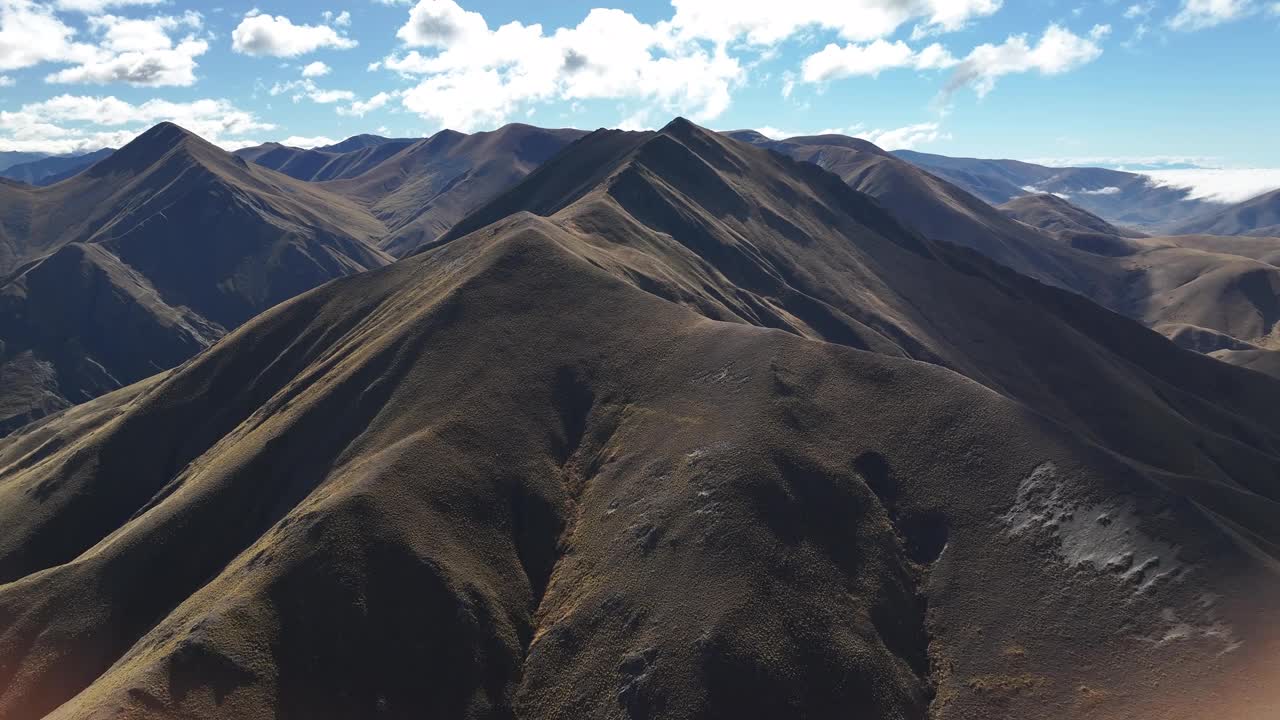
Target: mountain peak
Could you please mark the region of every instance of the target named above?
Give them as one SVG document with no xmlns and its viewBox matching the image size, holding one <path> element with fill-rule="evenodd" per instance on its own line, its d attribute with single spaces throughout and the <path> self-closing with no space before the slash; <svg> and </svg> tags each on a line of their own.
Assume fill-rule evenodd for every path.
<svg viewBox="0 0 1280 720">
<path fill-rule="evenodd" d="M 659 133 L 670 135 L 678 138 L 697 133 L 705 133 L 707 131 L 682 116 L 677 116 L 661 129 Z"/>
<path fill-rule="evenodd" d="M 154 163 L 176 148 L 184 146 L 215 147 L 190 131 L 174 123 L 165 121 L 158 124 L 146 131 L 104 160 L 92 167 L 89 171 L 94 177 L 119 172 L 137 172 Z"/>
</svg>

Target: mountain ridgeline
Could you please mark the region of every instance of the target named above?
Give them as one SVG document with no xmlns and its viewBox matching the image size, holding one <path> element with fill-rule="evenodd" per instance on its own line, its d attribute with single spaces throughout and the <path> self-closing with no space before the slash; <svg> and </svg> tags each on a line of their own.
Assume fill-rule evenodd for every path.
<svg viewBox="0 0 1280 720">
<path fill-rule="evenodd" d="M 1135 257 L 1267 264 L 1264 239 L 1232 256 L 1204 237 L 1185 246 L 1113 231 L 1081 210 L 1041 201 L 998 210 L 874 146 L 828 137 L 763 147 L 677 119 L 658 132 L 442 134 L 399 150 L 397 169 L 310 183 L 230 157 L 168 126 L 152 132 L 178 169 L 131 145 L 94 167 L 84 182 L 170 168 L 167 201 L 151 210 L 61 220 L 90 235 L 14 262 L 19 279 L 51 262 L 111 268 L 155 287 L 156 304 L 218 323 L 221 340 L 182 363 L 0 438 L 0 716 L 7 718 L 677 718 L 1130 719 L 1270 717 L 1280 704 L 1272 679 L 1280 634 L 1269 614 L 1280 599 L 1280 380 L 1188 349 L 1087 297 L 1119 298 Z M 211 296 L 171 303 L 165 274 L 127 250 L 135 226 L 151 243 L 239 242 L 291 268 L 291 258 L 348 258 L 330 281 L 238 322 L 217 288 L 274 288 L 271 272 L 184 276 Z M 378 206 L 375 184 L 474 207 L 428 221 L 407 202 Z M 466 142 L 502 162 L 466 161 L 455 185 L 474 185 L 465 203 L 435 185 Z M 396 221 L 417 228 L 414 242 L 388 246 Z M 176 191 L 189 173 L 208 183 L 190 195 Z M 195 216 L 184 236 L 161 224 Z M 116 208 L 147 203 L 136 191 Z"/>
</svg>

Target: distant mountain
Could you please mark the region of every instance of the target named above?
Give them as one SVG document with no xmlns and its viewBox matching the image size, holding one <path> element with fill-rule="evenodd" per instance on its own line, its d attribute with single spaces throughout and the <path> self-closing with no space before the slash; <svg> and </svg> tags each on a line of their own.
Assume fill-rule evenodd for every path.
<svg viewBox="0 0 1280 720">
<path fill-rule="evenodd" d="M 14 165 L 26 163 L 38 160 L 49 156 L 50 153 L 34 152 L 0 151 L 0 172 Z"/>
<path fill-rule="evenodd" d="M 1173 234 L 1241 235 L 1263 237 L 1280 237 L 1280 189 L 1234 205 L 1204 213 L 1174 226 L 1169 230 Z"/>
<path fill-rule="evenodd" d="M 322 181 L 353 177 L 361 175 L 415 142 L 411 139 L 392 139 L 371 135 L 359 135 L 334 145 L 311 149 L 294 148 L 275 143 L 270 143 L 236 151 L 235 155 L 304 181 Z"/>
<path fill-rule="evenodd" d="M 1145 231 L 1157 232 L 1178 222 L 1215 208 L 1216 204 L 1190 198 L 1187 189 L 1155 185 L 1147 176 L 1135 173 L 1091 167 L 1049 167 L 1016 161 L 955 158 L 900 149 L 893 154 L 961 187 L 991 204 L 999 205 L 1027 194 L 1056 194 L 1113 224 L 1136 227 Z"/>
<path fill-rule="evenodd" d="M 657 133 L 596 132 L 577 140 L 411 258 L 315 289 L 259 316 L 187 364 L 0 439 L 0 715 L 7 720 L 94 718 L 816 718 L 1265 718 L 1275 706 L 1280 544 L 1280 381 L 1195 354 L 1074 294 L 1017 274 L 966 247 L 921 236 L 874 199 L 820 168 L 676 120 Z"/>
<path fill-rule="evenodd" d="M 325 189 L 344 195 L 363 204 L 387 226 L 388 234 L 380 243 L 381 248 L 394 256 L 402 256 L 435 239 L 472 211 L 514 185 L 574 140 L 585 135 L 583 131 L 568 129 L 543 129 L 521 124 L 511 124 L 494 131 L 467 135 L 447 130 L 414 143 L 359 175 L 324 184 Z"/>
<path fill-rule="evenodd" d="M 45 189 L 16 184 L 0 185 L 0 375 L 15 379 L 0 388 L 0 431 L 171 368 L 262 310 L 334 278 L 385 264 L 390 259 L 372 245 L 385 228 L 358 205 L 313 186 L 244 162 L 172 124 L 161 124 L 79 175 Z"/>
<path fill-rule="evenodd" d="M 1117 227 L 1058 196 L 1051 194 L 1032 194 L 1019 197 L 998 206 L 998 209 L 1014 219 L 1040 229 L 1056 233 L 1066 232 L 1089 233 L 1122 237 L 1145 237 L 1142 233 Z"/>
<path fill-rule="evenodd" d="M 73 176 L 99 161 L 111 155 L 115 149 L 104 149 L 80 155 L 54 156 L 15 165 L 0 171 L 0 176 L 13 180 L 37 186 L 50 185 Z"/>
<path fill-rule="evenodd" d="M 1256 369 L 1270 369 L 1276 365 L 1231 353 L 1240 346 L 1280 352 L 1280 312 L 1273 308 L 1280 288 L 1280 267 L 1271 261 L 1280 256 L 1280 241 L 1234 242 L 1228 237 L 1142 238 L 1139 233 L 1118 228 L 1056 196 L 1040 194 L 1016 199 L 999 211 L 954 185 L 864 141 L 837 135 L 772 140 L 750 130 L 728 134 L 835 172 L 853 188 L 877 198 L 905 224 L 931 238 L 968 246 L 1025 275 L 1077 292 L 1110 309 L 1140 321 L 1188 348 L 1233 362 L 1247 358 Z"/>
</svg>

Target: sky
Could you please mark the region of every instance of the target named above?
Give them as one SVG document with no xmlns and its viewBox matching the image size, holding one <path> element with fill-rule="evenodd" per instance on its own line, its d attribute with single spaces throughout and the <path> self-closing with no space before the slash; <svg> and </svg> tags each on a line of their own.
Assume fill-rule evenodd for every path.
<svg viewBox="0 0 1280 720">
<path fill-rule="evenodd" d="M 120 145 L 157 121 L 172 120 L 229 149 L 271 140 L 312 147 L 364 132 L 403 137 L 423 137 L 446 127 L 471 133 L 518 121 L 541 126 L 655 128 L 679 114 L 712 129 L 755 128 L 774 137 L 832 131 L 864 137 L 888 149 L 904 148 L 955 156 L 1015 158 L 1057 165 L 1082 164 L 1162 170 L 1168 182 L 1188 184 L 1186 166 L 1219 168 L 1213 183 L 1280 184 L 1280 0 L 614 0 L 517 0 L 264 0 L 199 4 L 185 0 L 0 0 L 0 150 L 66 153 Z"/>
</svg>

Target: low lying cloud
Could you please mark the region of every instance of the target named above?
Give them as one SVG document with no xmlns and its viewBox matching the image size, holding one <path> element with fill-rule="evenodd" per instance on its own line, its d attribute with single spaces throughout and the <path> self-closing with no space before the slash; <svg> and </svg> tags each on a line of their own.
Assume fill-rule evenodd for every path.
<svg viewBox="0 0 1280 720">
<path fill-rule="evenodd" d="M 1280 189 L 1280 169 L 1274 168 L 1256 169 L 1192 169 L 1145 171 L 1140 174 L 1147 175 L 1156 186 L 1180 188 L 1188 190 L 1190 198 L 1223 203 L 1238 203 Z"/>
</svg>

